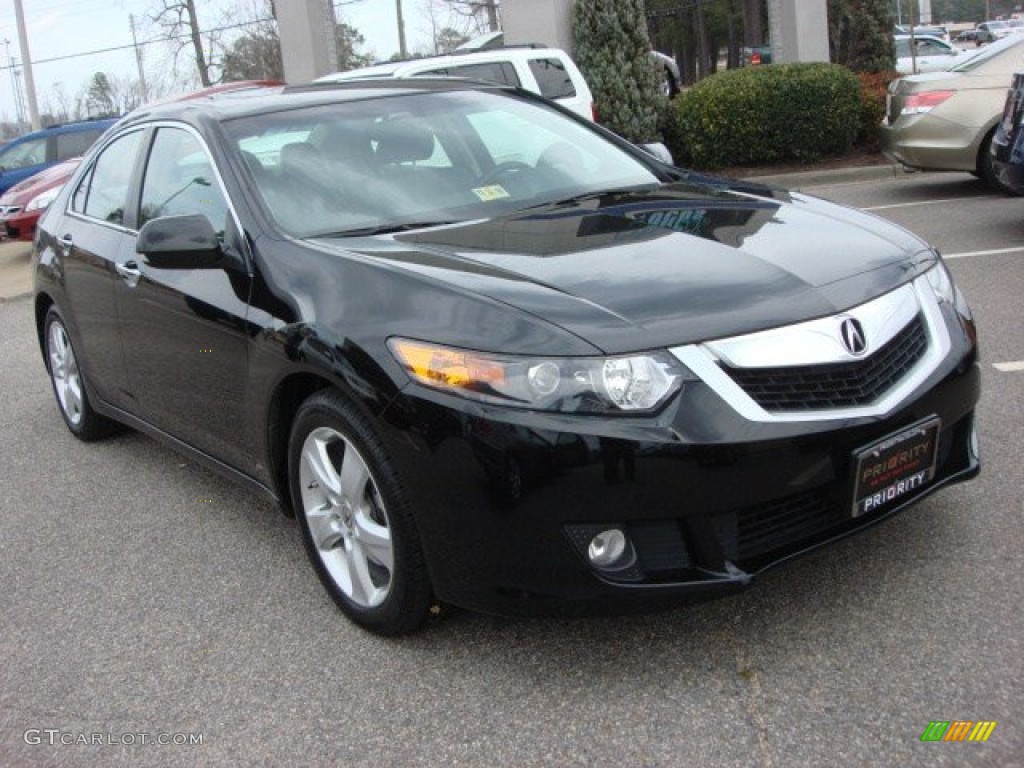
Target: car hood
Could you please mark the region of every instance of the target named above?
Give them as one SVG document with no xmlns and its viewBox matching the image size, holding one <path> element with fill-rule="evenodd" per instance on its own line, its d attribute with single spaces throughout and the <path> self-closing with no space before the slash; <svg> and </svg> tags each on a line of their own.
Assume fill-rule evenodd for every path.
<svg viewBox="0 0 1024 768">
<path fill-rule="evenodd" d="M 320 245 L 353 252 L 510 305 L 556 324 L 610 354 L 675 345 L 746 333 L 827 315 L 861 304 L 910 280 L 933 263 L 936 255 L 912 234 L 875 217 L 804 195 L 760 196 L 711 186 L 675 184 L 650 192 L 608 194 L 573 203 L 548 206 L 503 217 L 388 236 L 319 240 Z"/>
<path fill-rule="evenodd" d="M 77 158 L 72 162 L 64 162 L 46 169 L 10 187 L 0 198 L 0 205 L 25 205 L 38 195 L 54 187 L 65 184 L 79 164 L 81 158 Z"/>
</svg>

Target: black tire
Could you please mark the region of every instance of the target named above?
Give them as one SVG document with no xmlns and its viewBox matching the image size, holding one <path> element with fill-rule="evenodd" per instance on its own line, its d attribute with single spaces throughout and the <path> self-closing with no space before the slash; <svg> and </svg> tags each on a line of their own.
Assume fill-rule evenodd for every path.
<svg viewBox="0 0 1024 768">
<path fill-rule="evenodd" d="M 390 636 L 406 634 L 419 628 L 427 616 L 432 602 L 432 591 L 411 506 L 395 469 L 367 418 L 337 391 L 327 389 L 311 395 L 298 409 L 288 442 L 288 465 L 290 493 L 307 554 L 324 587 L 347 617 L 370 632 Z M 390 558 L 385 550 L 390 544 Z"/>
<path fill-rule="evenodd" d="M 1019 193 L 1001 182 L 996 173 L 991 153 L 991 143 L 996 129 L 992 129 L 983 140 L 978 153 L 976 175 L 994 190 L 1010 196 L 1019 196 Z"/>
<path fill-rule="evenodd" d="M 56 306 L 51 306 L 45 318 L 44 333 L 45 362 L 59 411 L 66 425 L 73 435 L 84 442 L 92 442 L 108 436 L 118 430 L 118 424 L 99 414 L 93 409 L 87 391 L 84 374 L 81 370 L 64 319 Z"/>
</svg>

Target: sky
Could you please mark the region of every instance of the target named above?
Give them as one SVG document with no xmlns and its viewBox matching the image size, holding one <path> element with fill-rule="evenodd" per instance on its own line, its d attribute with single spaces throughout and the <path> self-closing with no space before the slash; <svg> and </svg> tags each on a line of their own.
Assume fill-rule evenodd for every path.
<svg viewBox="0 0 1024 768">
<path fill-rule="evenodd" d="M 157 30 L 144 20 L 162 6 L 159 0 L 22 0 L 39 107 L 44 112 L 48 103 L 56 105 L 60 88 L 72 101 L 97 71 L 102 71 L 120 78 L 139 78 L 133 49 L 48 61 L 60 57 L 133 44 L 129 15 L 135 15 L 139 42 L 158 36 Z M 363 51 L 385 59 L 398 50 L 396 0 L 335 0 L 338 18 L 356 28 L 366 39 Z M 21 61 L 13 0 L 0 0 L 0 86 L 0 120 L 13 121 L 17 114 L 8 57 Z M 427 0 L 402 0 L 409 49 L 426 48 L 431 37 Z M 238 20 L 238 7 L 250 7 L 253 0 L 196 0 L 201 27 L 210 28 Z M 169 50 L 161 45 L 144 46 L 144 67 L 149 81 L 171 71 L 173 65 Z M 278 8 L 284 6 L 289 0 L 278 0 Z"/>
</svg>

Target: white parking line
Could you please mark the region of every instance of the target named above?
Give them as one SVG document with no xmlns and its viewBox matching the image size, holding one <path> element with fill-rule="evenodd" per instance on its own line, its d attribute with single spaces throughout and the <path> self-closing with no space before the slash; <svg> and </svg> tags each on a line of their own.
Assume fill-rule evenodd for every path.
<svg viewBox="0 0 1024 768">
<path fill-rule="evenodd" d="M 983 250 L 970 252 L 950 253 L 943 253 L 942 256 L 945 259 L 965 258 L 979 256 L 999 255 L 1020 252 L 1024 252 L 1024 246 L 1013 247 L 1000 249 Z"/>
<path fill-rule="evenodd" d="M 1002 372 L 1011 372 L 1024 371 L 1024 361 L 1013 361 L 1015 362 L 994 363 L 993 367 Z"/>
<path fill-rule="evenodd" d="M 942 204 L 976 200 L 989 202 L 992 198 L 980 196 L 972 196 L 970 197 L 964 197 L 944 199 L 918 201 L 867 207 L 862 208 L 862 210 L 869 211 L 877 211 L 920 206 Z"/>
</svg>

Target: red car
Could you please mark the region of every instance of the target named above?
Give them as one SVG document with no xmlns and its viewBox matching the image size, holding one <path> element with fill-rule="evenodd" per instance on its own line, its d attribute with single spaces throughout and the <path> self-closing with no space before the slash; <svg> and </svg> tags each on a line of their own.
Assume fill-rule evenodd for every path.
<svg viewBox="0 0 1024 768">
<path fill-rule="evenodd" d="M 55 165 L 13 186 L 0 197 L 0 218 L 8 238 L 31 241 L 34 235 L 37 220 L 57 195 L 79 164 L 82 158 L 71 158 Z"/>
<path fill-rule="evenodd" d="M 11 187 L 0 198 L 0 222 L 4 226 L 6 238 L 30 241 L 34 238 L 36 222 L 71 176 L 82 158 L 72 158 L 51 167 Z M 221 84 L 184 95 L 176 95 L 147 104 L 147 108 L 167 102 L 190 100 L 227 93 L 246 92 L 256 95 L 268 91 L 278 90 L 284 85 L 283 81 L 271 80 L 247 80 Z"/>
</svg>

